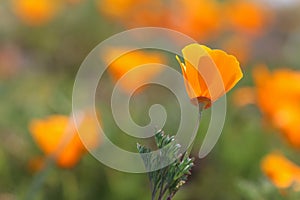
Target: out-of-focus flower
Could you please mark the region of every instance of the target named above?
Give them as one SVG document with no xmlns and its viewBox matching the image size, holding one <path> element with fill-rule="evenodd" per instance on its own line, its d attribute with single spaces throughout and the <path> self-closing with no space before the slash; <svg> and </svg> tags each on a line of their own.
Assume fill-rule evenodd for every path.
<svg viewBox="0 0 300 200">
<path fill-rule="evenodd" d="M 283 133 L 283 134 L 292 145 L 300 149 L 300 80 L 300 72 L 295 71 L 288 69 L 280 69 L 276 70 L 271 74 L 265 66 L 259 66 L 254 69 L 253 74 L 255 81 L 256 85 L 256 89 L 257 101 L 259 107 L 262 112 L 271 123 Z"/>
<path fill-rule="evenodd" d="M 74 119 L 67 117 L 69 116 L 57 115 L 49 116 L 48 118 L 40 120 L 33 120 L 30 124 L 29 128 L 32 135 L 35 141 L 39 147 L 44 153 L 48 157 L 52 157 L 60 167 L 67 168 L 73 167 L 80 159 L 86 151 L 86 148 L 91 149 L 96 148 L 100 143 L 100 138 L 97 126 L 97 120 L 93 119 L 91 114 L 86 114 L 83 118 L 77 130 L 73 120 Z M 31 164 L 37 168 L 41 168 L 43 165 L 43 159 L 39 159 L 31 163 Z"/>
<path fill-rule="evenodd" d="M 225 17 L 228 21 L 230 26 L 237 30 L 237 31 L 249 34 L 253 34 L 255 35 L 261 33 L 266 25 L 270 17 L 270 12 L 266 10 L 260 4 L 250 1 L 233 1 L 232 3 L 228 3 L 226 7 Z"/>
<path fill-rule="evenodd" d="M 220 21 L 222 18 L 221 13 L 221 9 L 215 1 L 211 0 L 192 0 L 188 1 L 182 0 L 177 0 L 174 2 L 172 1 L 171 9 L 169 15 L 170 20 L 167 26 L 190 36 L 198 40 L 204 40 L 209 38 L 218 33 L 220 28 Z"/>
<path fill-rule="evenodd" d="M 235 55 L 237 59 L 238 59 L 242 66 L 243 67 L 245 67 L 247 62 L 248 62 L 250 57 L 251 57 L 252 41 L 249 37 L 244 37 L 240 34 L 227 39 L 223 42 L 222 47 L 224 50 L 230 54 Z"/>
<path fill-rule="evenodd" d="M 272 115 L 273 112 L 277 112 L 275 110 L 280 107 L 287 103 L 297 102 L 297 98 L 300 98 L 300 72 L 295 71 L 288 69 L 279 69 L 275 70 L 271 73 L 265 65 L 259 65 L 254 68 L 253 72 L 253 76 L 257 89 L 258 103 L 261 109 L 267 114 Z"/>
<path fill-rule="evenodd" d="M 13 0 L 13 7 L 14 11 L 19 18 L 27 25 L 36 26 L 44 24 L 50 21 L 55 15 L 58 11 L 60 6 L 60 1 L 58 0 Z"/>
<path fill-rule="evenodd" d="M 212 102 L 216 101 L 219 98 L 235 86 L 236 84 L 243 76 L 239 63 L 235 57 L 221 50 L 213 50 L 205 46 L 195 43 L 187 46 L 182 50 L 183 56 L 185 60 L 185 64 L 181 62 L 177 56 L 177 59 L 180 64 L 184 78 L 185 83 L 188 94 L 193 104 L 198 105 L 198 103 L 204 103 L 205 107 L 206 108 L 210 107 Z M 221 77 L 221 83 L 217 80 Z"/>
<path fill-rule="evenodd" d="M 152 79 L 161 72 L 163 68 L 157 64 L 163 64 L 166 58 L 159 53 L 153 52 L 148 52 L 139 50 L 130 52 L 123 55 L 122 54 L 123 51 L 120 49 L 108 49 L 107 53 L 103 59 L 109 65 L 108 69 L 110 73 L 115 81 L 120 81 L 120 85 L 122 89 L 126 92 L 131 92 L 135 88 L 142 85 L 142 83 Z M 126 77 L 125 79 L 121 79 L 122 75 Z M 113 61 L 112 64 L 108 62 Z"/>
<path fill-rule="evenodd" d="M 167 2 L 159 0 L 99 0 L 98 6 L 100 11 L 103 15 L 124 25 L 131 28 L 133 27 L 148 26 L 156 26 L 170 28 L 186 34 L 196 39 L 200 39 L 202 40 L 210 38 L 219 32 L 221 15 L 221 10 L 217 2 L 210 0 L 193 0 L 189 1 L 179 0 Z"/>
<path fill-rule="evenodd" d="M 164 9 L 163 4 L 161 0 L 98 0 L 98 6 L 100 11 L 103 15 L 124 25 L 128 27 L 149 26 L 162 26 L 166 18 L 164 16 Z"/>
<path fill-rule="evenodd" d="M 132 13 L 134 13 L 130 19 L 123 23 L 124 24 L 129 28 L 148 26 L 165 27 L 167 23 L 167 18 L 164 5 L 161 0 L 149 0 L 147 4 L 141 5 L 133 10 L 132 9 Z"/>
<path fill-rule="evenodd" d="M 264 158 L 263 159 L 261 163 L 261 168 L 263 172 L 270 180 L 275 186 L 281 189 L 292 187 L 297 190 L 299 190 L 300 188 L 300 167 L 289 160 L 283 155 L 278 152 L 274 152 L 269 154 Z"/>
<path fill-rule="evenodd" d="M 113 19 L 122 19 L 120 18 L 125 17 L 129 14 L 130 14 L 131 9 L 133 8 L 138 1 L 134 0 L 100 0 L 102 1 L 98 1 L 99 8 L 102 13 L 108 17 L 112 18 Z"/>
<path fill-rule="evenodd" d="M 236 89 L 234 93 L 233 94 L 233 101 L 236 106 L 241 107 L 251 104 L 255 104 L 256 102 L 255 90 L 251 87 L 243 87 Z"/>
</svg>

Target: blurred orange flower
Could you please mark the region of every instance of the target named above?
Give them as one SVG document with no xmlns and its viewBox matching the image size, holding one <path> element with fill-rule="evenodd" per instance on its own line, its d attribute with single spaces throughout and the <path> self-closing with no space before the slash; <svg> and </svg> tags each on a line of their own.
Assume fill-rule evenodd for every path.
<svg viewBox="0 0 300 200">
<path fill-rule="evenodd" d="M 45 23 L 50 21 L 55 15 L 59 9 L 60 4 L 58 0 L 13 0 L 13 7 L 16 14 L 25 24 L 33 26 L 41 25 Z"/>
<path fill-rule="evenodd" d="M 300 188 L 300 167 L 289 160 L 283 155 L 282 154 L 277 152 L 273 152 L 268 155 L 264 158 L 263 159 L 261 163 L 261 168 L 263 172 L 270 180 L 276 187 L 284 189 L 285 188 L 293 187 L 295 189 L 299 190 Z"/>
<path fill-rule="evenodd" d="M 241 34 L 237 34 L 239 35 L 232 36 L 232 37 L 225 40 L 224 41 L 222 45 L 222 48 L 227 52 L 236 56 L 237 60 L 238 59 L 242 66 L 243 67 L 247 66 L 248 65 L 244 65 L 249 61 L 249 58 L 251 58 L 252 40 L 248 37 L 242 37 Z"/>
<path fill-rule="evenodd" d="M 169 16 L 170 20 L 168 27 L 175 30 L 179 31 L 190 36 L 197 40 L 204 40 L 209 38 L 213 35 L 217 34 L 220 28 L 220 21 L 222 18 L 221 13 L 221 9 L 215 1 L 211 0 L 192 0 L 188 1 L 184 0 L 177 0 L 174 2 L 172 4 Z"/>
<path fill-rule="evenodd" d="M 33 138 L 39 147 L 48 157 L 52 157 L 60 167 L 67 168 L 73 167 L 80 159 L 86 151 L 86 147 L 90 149 L 96 148 L 100 144 L 100 140 L 99 133 L 97 127 L 97 121 L 93 118 L 91 114 L 84 115 L 84 117 L 77 130 L 72 118 L 67 117 L 69 116 L 57 115 L 53 115 L 41 120 L 33 120 L 30 124 L 29 128 Z M 42 164 L 35 163 L 34 165 L 42 166 Z M 42 161 L 41 159 L 38 160 Z"/>
<path fill-rule="evenodd" d="M 188 94 L 193 104 L 197 105 L 202 102 L 206 108 L 210 107 L 212 102 L 216 101 L 219 98 L 235 86 L 236 84 L 243 76 L 239 63 L 233 55 L 229 55 L 225 52 L 221 50 L 213 50 L 205 46 L 195 43 L 187 46 L 182 50 L 183 56 L 185 60 L 185 64 L 181 62 L 177 55 L 177 59 L 180 64 L 184 78 L 185 83 Z M 220 76 L 222 82 L 217 81 Z M 205 75 L 205 80 L 204 78 L 202 75 Z"/>
<path fill-rule="evenodd" d="M 139 2 L 136 0 L 100 0 L 102 1 L 98 1 L 98 5 L 101 12 L 105 15 L 114 19 L 121 19 L 122 17 L 126 17 L 129 13 L 130 15 L 131 8 L 135 6 L 136 2 L 137 3 Z"/>
<path fill-rule="evenodd" d="M 163 16 L 164 14 L 164 9 L 163 4 L 161 0 L 98 0 L 98 7 L 101 13 L 105 16 L 121 23 L 128 27 L 151 26 L 162 26 L 165 19 Z"/>
<path fill-rule="evenodd" d="M 300 79 L 300 72 L 295 71 L 288 69 L 278 69 L 271 73 L 268 71 L 267 67 L 263 66 L 257 66 L 253 72 L 254 79 L 256 84 L 256 88 L 257 102 L 259 107 L 262 112 L 273 125 L 281 131 L 290 143 L 294 146 L 298 148 L 300 147 Z"/>
<path fill-rule="evenodd" d="M 234 1 L 231 3 L 226 4 L 227 6 L 225 9 L 225 17 L 228 21 L 230 25 L 238 31 L 245 33 L 254 34 L 258 34 L 262 32 L 267 22 L 270 15 L 269 11 L 265 10 L 263 6 L 257 3 L 250 1 L 245 0 L 247 1 Z"/>
<path fill-rule="evenodd" d="M 131 92 L 135 88 L 142 85 L 143 82 L 149 81 L 161 72 L 163 68 L 156 64 L 162 64 L 166 60 L 165 57 L 158 53 L 154 52 L 148 52 L 139 50 L 130 52 L 122 55 L 123 50 L 119 49 L 108 49 L 105 58 L 103 58 L 107 64 L 110 64 L 108 69 L 110 73 L 115 81 L 120 81 L 120 85 L 122 89 L 126 92 Z M 123 75 L 127 78 L 119 80 Z M 113 61 L 112 64 L 108 62 Z"/>
<path fill-rule="evenodd" d="M 233 94 L 232 98 L 235 105 L 241 107 L 251 104 L 255 104 L 256 103 L 256 99 L 255 92 L 254 88 L 250 87 L 240 87 L 242 88 L 238 88 Z"/>
</svg>

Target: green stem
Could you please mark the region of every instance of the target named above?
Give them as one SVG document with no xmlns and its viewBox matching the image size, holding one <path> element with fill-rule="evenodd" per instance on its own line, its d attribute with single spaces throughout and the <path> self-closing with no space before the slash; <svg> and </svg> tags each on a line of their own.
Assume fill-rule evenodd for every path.
<svg viewBox="0 0 300 200">
<path fill-rule="evenodd" d="M 205 104 L 201 103 L 199 103 L 199 108 L 198 106 L 199 111 L 198 120 L 198 126 L 197 124 L 198 128 L 200 126 L 200 122 L 202 117 L 202 112 L 204 108 Z M 189 156 L 191 153 L 191 151 L 193 147 L 195 140 L 194 140 L 189 147 L 186 152 L 186 156 Z"/>
<path fill-rule="evenodd" d="M 152 194 L 152 200 L 155 200 L 156 192 L 156 187 L 153 187 Z"/>
<path fill-rule="evenodd" d="M 159 195 L 158 200 L 161 200 L 164 194 L 163 193 L 164 183 L 165 179 L 164 176 L 165 172 L 162 176 L 162 178 L 161 182 Z"/>
<path fill-rule="evenodd" d="M 45 168 L 41 170 L 41 171 L 36 174 L 32 182 L 24 199 L 26 200 L 30 200 L 34 199 L 34 197 L 36 193 L 40 188 L 43 184 L 50 170 L 53 165 L 54 160 L 50 157 L 46 159 L 45 164 Z"/>
<path fill-rule="evenodd" d="M 169 187 L 168 183 L 163 190 L 163 194 L 165 194 Z"/>
</svg>

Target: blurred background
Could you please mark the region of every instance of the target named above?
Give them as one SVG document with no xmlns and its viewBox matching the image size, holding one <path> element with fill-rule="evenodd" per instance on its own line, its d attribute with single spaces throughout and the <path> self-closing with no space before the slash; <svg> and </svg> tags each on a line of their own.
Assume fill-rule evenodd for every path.
<svg viewBox="0 0 300 200">
<path fill-rule="evenodd" d="M 72 89 L 76 74 L 83 60 L 96 45 L 112 35 L 131 28 L 147 26 L 157 26 L 179 31 L 212 48 L 222 49 L 238 58 L 245 76 L 228 95 L 228 105 L 226 122 L 220 139 L 211 153 L 204 159 L 198 159 L 197 154 L 210 118 L 210 110 L 205 111 L 192 154 L 196 160 L 189 180 L 173 199 L 179 200 L 218 199 L 226 200 L 253 199 L 299 199 L 300 177 L 300 59 L 299 55 L 300 39 L 300 2 L 296 0 L 267 0 L 255 1 L 247 0 L 138 0 L 1 0 L 0 6 L 0 200 L 31 199 L 120 199 L 125 200 L 150 199 L 150 190 L 146 174 L 132 174 L 120 172 L 107 167 L 88 154 L 76 134 L 73 124 L 69 122 L 72 103 Z M 161 88 L 154 86 L 144 88 L 133 97 L 131 109 L 134 121 L 142 125 L 148 124 L 148 107 L 143 107 L 146 103 L 160 103 L 166 107 L 169 117 L 164 131 L 172 135 L 176 132 L 180 118 L 178 111 L 178 103 L 171 93 Z M 179 71 L 174 55 L 162 55 L 155 52 L 140 51 L 114 63 L 117 67 L 111 66 L 103 80 L 111 89 L 115 81 L 132 66 L 151 61 L 168 63 Z M 109 113 L 109 91 L 98 91 L 99 118 L 105 129 L 114 134 L 110 138 L 120 146 L 136 152 L 136 142 L 117 127 Z M 94 123 L 87 115 L 81 127 L 90 133 L 94 131 Z M 91 133 L 91 149 L 101 144 L 101 140 Z M 141 78 L 149 79 L 160 71 L 137 75 Z M 68 139 L 62 139 L 65 132 L 75 133 Z M 132 85 L 123 84 L 124 91 Z M 121 64 L 125 71 L 118 71 Z M 59 148 L 62 140 L 64 144 Z"/>
</svg>

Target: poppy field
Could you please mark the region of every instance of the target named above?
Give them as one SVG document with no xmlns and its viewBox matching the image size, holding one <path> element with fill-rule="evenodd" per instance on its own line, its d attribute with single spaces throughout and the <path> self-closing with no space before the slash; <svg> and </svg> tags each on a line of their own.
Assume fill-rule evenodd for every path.
<svg viewBox="0 0 300 200">
<path fill-rule="evenodd" d="M 292 0 L 123 0 L 5 0 L 0 3 L 0 200 L 87 199 L 116 200 L 270 200 L 298 200 L 300 196 L 300 61 L 299 55 L 300 39 L 300 2 Z"/>
</svg>

